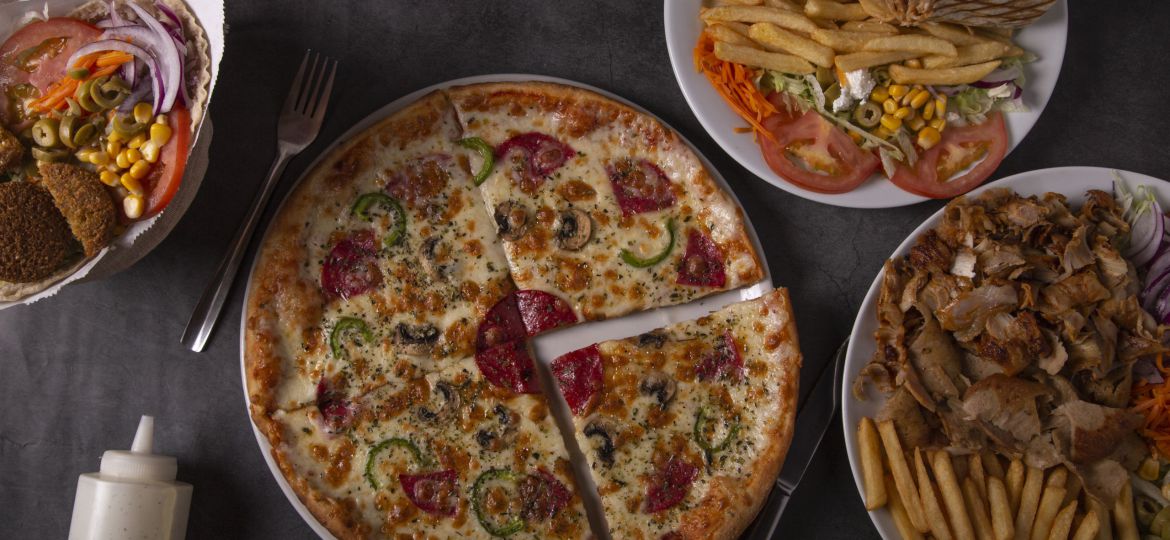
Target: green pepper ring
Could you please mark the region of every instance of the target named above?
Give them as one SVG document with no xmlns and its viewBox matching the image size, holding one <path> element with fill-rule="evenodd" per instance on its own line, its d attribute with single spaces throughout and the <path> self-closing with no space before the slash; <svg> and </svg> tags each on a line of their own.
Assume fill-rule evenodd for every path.
<svg viewBox="0 0 1170 540">
<path fill-rule="evenodd" d="M 367 342 L 373 342 L 373 335 L 368 326 L 362 319 L 353 317 L 342 317 L 331 331 L 329 340 L 331 351 L 335 358 L 341 358 L 344 351 L 342 347 L 341 338 L 344 333 L 351 330 L 357 330 Z"/>
<path fill-rule="evenodd" d="M 408 450 L 419 464 L 424 466 L 430 463 L 422 454 L 419 448 L 412 442 L 404 438 L 395 437 L 384 440 L 369 449 L 367 456 L 367 461 L 363 475 L 375 491 L 380 487 L 374 474 L 374 464 L 379 453 L 391 446 L 395 446 L 404 448 Z"/>
<path fill-rule="evenodd" d="M 383 193 L 373 192 L 360 195 L 350 211 L 364 221 L 370 222 L 371 218 L 368 213 L 369 208 L 375 204 L 383 204 L 389 206 L 394 216 L 394 222 L 388 234 L 384 239 L 383 244 L 385 248 L 391 248 L 400 242 L 404 235 L 406 224 L 406 213 L 398 200 Z"/>
<path fill-rule="evenodd" d="M 697 443 L 704 452 L 706 456 L 708 463 L 712 463 L 715 454 L 726 449 L 733 441 L 737 435 L 740 428 L 738 423 L 732 425 L 727 435 L 722 441 L 717 444 L 711 444 L 702 433 L 708 419 L 706 406 L 701 406 L 697 412 L 693 435 Z"/>
<path fill-rule="evenodd" d="M 661 262 L 670 254 L 674 247 L 676 242 L 675 222 L 672 217 L 667 220 L 666 226 L 669 236 L 669 240 L 667 246 L 660 252 L 650 257 L 644 259 L 639 257 L 632 252 L 624 248 L 621 251 L 620 255 L 623 261 L 632 266 L 639 268 L 647 268 L 655 265 Z"/>
<path fill-rule="evenodd" d="M 475 174 L 473 180 L 475 185 L 479 186 L 486 180 L 494 165 L 494 149 L 485 141 L 478 137 L 470 137 L 459 140 L 458 143 L 465 148 L 475 150 L 480 156 L 483 162 L 481 169 Z"/>
<path fill-rule="evenodd" d="M 493 468 L 481 474 L 473 485 L 471 495 L 472 503 L 477 519 L 487 532 L 493 536 L 506 537 L 523 529 L 526 525 L 525 520 L 517 516 L 499 526 L 492 526 L 484 515 L 481 503 L 482 495 L 481 491 L 486 483 L 493 480 L 500 479 L 515 482 L 518 476 L 509 469 Z"/>
</svg>

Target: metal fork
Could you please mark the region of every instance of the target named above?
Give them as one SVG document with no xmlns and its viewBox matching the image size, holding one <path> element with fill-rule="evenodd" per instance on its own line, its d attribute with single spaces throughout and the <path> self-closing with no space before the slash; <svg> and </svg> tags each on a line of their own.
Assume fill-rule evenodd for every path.
<svg viewBox="0 0 1170 540">
<path fill-rule="evenodd" d="M 205 290 L 184 331 L 181 342 L 196 353 L 202 351 L 215 326 L 233 284 L 244 254 L 272 192 L 290 159 L 305 149 L 318 135 L 334 83 L 337 62 L 326 57 L 322 62 L 320 53 L 313 55 L 307 51 L 289 91 L 279 117 L 277 129 L 277 154 L 266 179 L 257 193 L 245 220 L 237 232 L 229 250 L 220 264 L 213 279 Z M 310 68 L 310 56 L 314 56 Z M 306 79 L 306 67 L 310 72 Z"/>
</svg>

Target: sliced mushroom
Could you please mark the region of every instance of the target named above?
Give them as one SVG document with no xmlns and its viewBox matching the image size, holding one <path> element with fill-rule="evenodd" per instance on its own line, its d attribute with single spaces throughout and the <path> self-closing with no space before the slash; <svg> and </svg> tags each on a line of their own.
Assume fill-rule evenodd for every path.
<svg viewBox="0 0 1170 540">
<path fill-rule="evenodd" d="M 664 345 L 668 338 L 666 334 L 659 330 L 649 332 L 638 335 L 638 341 L 637 343 L 639 347 L 648 348 L 652 347 L 656 349 L 660 349 Z"/>
<path fill-rule="evenodd" d="M 494 217 L 500 237 L 507 241 L 516 241 L 526 233 L 529 225 L 528 210 L 523 204 L 513 200 L 508 200 L 497 205 L 494 212 Z"/>
<path fill-rule="evenodd" d="M 639 389 L 641 393 L 645 395 L 654 396 L 661 408 L 665 409 L 676 393 L 677 387 L 676 381 L 670 376 L 657 370 L 646 375 L 639 384 Z"/>
<path fill-rule="evenodd" d="M 515 439 L 518 430 L 519 418 L 518 414 L 502 405 L 497 405 L 493 410 L 497 417 L 499 428 L 494 430 L 481 429 L 476 435 L 476 439 L 480 446 L 489 451 L 499 451 L 510 446 Z"/>
<path fill-rule="evenodd" d="M 434 386 L 434 393 L 439 396 L 439 402 L 433 410 L 424 405 L 417 408 L 417 415 L 421 420 L 429 422 L 447 421 L 451 420 L 456 416 L 461 405 L 461 398 L 456 388 L 448 382 L 444 381 L 439 381 Z"/>
<path fill-rule="evenodd" d="M 439 330 L 434 325 L 427 323 L 416 325 L 399 323 L 396 328 L 395 343 L 402 346 L 405 353 L 412 355 L 425 355 L 430 353 L 440 334 Z"/>
<path fill-rule="evenodd" d="M 582 248 L 590 239 L 592 235 L 592 224 L 590 216 L 580 209 L 571 208 L 561 213 L 556 233 L 557 244 L 561 249 L 576 251 Z"/>
<path fill-rule="evenodd" d="M 616 426 L 610 421 L 606 419 L 595 418 L 586 424 L 583 433 L 590 438 L 598 438 L 600 441 L 600 445 L 595 445 L 598 458 L 605 466 L 612 466 L 614 462 L 615 442 L 617 434 Z"/>
</svg>

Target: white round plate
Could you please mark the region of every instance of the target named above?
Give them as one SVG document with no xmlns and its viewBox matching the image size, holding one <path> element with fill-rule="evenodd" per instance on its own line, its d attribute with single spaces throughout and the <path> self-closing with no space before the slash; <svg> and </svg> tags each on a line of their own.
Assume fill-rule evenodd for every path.
<svg viewBox="0 0 1170 540">
<path fill-rule="evenodd" d="M 547 364 L 559 355 L 600 341 L 629 337 L 673 323 L 701 318 L 731 303 L 757 298 L 773 289 L 771 275 L 757 234 L 748 217 L 742 214 L 749 237 L 760 258 L 765 273 L 762 281 L 748 287 L 721 292 L 684 304 L 653 309 L 603 321 L 587 322 L 534 338 L 537 361 Z M 622 103 L 654 118 L 673 131 L 691 148 L 724 191 L 730 195 L 738 206 L 743 207 L 726 181 L 705 156 L 679 132 L 643 108 L 621 97 L 601 89 L 566 79 L 528 74 L 492 74 L 456 79 L 436 84 L 408 94 L 375 111 L 349 129 L 319 154 L 293 186 L 300 183 L 334 149 L 384 118 L 434 91 L 455 86 L 480 83 L 537 81 L 563 84 L 589 90 Z M 252 422 L 252 430 L 272 475 L 291 504 L 316 534 L 325 539 L 335 538 L 307 509 L 290 486 L 274 460 L 270 443 Z M 251 409 L 244 353 L 247 312 L 247 299 L 251 294 L 252 276 L 256 269 L 258 258 L 253 261 L 243 299 L 244 310 L 240 323 L 240 364 L 246 409 L 250 419 Z M 579 469 L 577 479 L 584 482 L 581 495 L 586 499 L 593 498 L 595 507 L 600 508 L 586 464 L 580 460 L 573 465 Z M 557 394 L 550 396 L 550 410 L 561 419 L 557 425 L 572 425 L 572 415 L 563 399 Z M 288 202 L 287 194 L 280 207 Z"/>
<path fill-rule="evenodd" d="M 860 456 L 856 436 L 856 428 L 861 418 L 875 416 L 885 400 L 870 388 L 867 401 L 860 401 L 852 396 L 852 383 L 875 353 L 876 304 L 883 273 L 879 272 L 862 303 L 849 340 L 842 381 L 842 420 L 848 457 L 859 494 L 865 493 L 860 467 Z M 1056 192 L 1067 196 L 1070 206 L 1077 207 L 1084 202 L 1086 191 L 1094 189 L 1112 193 L 1115 172 L 1120 175 L 1131 188 L 1147 184 L 1161 201 L 1170 201 L 1170 183 L 1142 174 L 1097 167 L 1062 167 L 1025 172 L 1002 179 L 981 187 L 967 196 L 973 196 L 992 188 L 1009 188 L 1025 196 Z M 891 255 L 891 259 L 907 255 L 919 236 L 940 223 L 944 209 L 940 209 L 911 233 Z M 891 540 L 901 538 L 887 510 L 870 511 L 870 517 L 883 537 Z"/>
<path fill-rule="evenodd" d="M 784 190 L 804 198 L 836 206 L 860 208 L 885 208 L 914 204 L 928 199 L 902 190 L 886 179 L 880 171 L 865 183 L 850 192 L 839 194 L 823 194 L 801 188 L 779 176 L 769 168 L 751 133 L 737 133 L 734 129 L 747 125 L 726 103 L 701 72 L 696 71 L 693 60 L 693 50 L 703 27 L 698 15 L 703 0 L 664 0 L 664 21 L 667 46 L 672 67 L 679 85 L 690 107 L 705 129 L 724 151 L 753 174 Z M 1022 47 L 1038 56 L 1038 60 L 1027 65 L 1025 71 L 1026 82 L 1023 99 L 1029 111 L 1005 114 L 1009 135 L 1009 151 L 1019 143 L 1037 121 L 1051 96 L 1059 75 L 1065 51 L 1068 19 L 1066 0 L 1058 0 L 1048 12 L 1035 23 L 1021 30 L 1014 40 Z"/>
</svg>

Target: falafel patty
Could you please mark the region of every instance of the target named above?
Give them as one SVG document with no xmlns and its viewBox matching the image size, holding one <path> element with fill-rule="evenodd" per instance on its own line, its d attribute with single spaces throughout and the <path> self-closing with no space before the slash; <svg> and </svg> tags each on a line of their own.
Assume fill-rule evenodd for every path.
<svg viewBox="0 0 1170 540">
<path fill-rule="evenodd" d="M 74 236 L 81 242 L 86 256 L 91 257 L 95 255 L 110 242 L 116 222 L 117 210 L 106 188 L 101 184 L 97 174 L 77 166 L 63 163 L 38 162 L 38 168 L 42 176 L 42 182 L 52 195 L 57 207 L 64 216 Z"/>
<path fill-rule="evenodd" d="M 17 137 L 3 127 L 0 127 L 0 174 L 18 168 L 22 160 L 24 149 Z"/>
<path fill-rule="evenodd" d="M 33 282 L 47 278 L 79 254 L 80 249 L 65 218 L 55 204 L 53 198 L 45 188 L 26 182 L 13 181 L 0 184 L 0 280 L 18 283 Z"/>
</svg>

